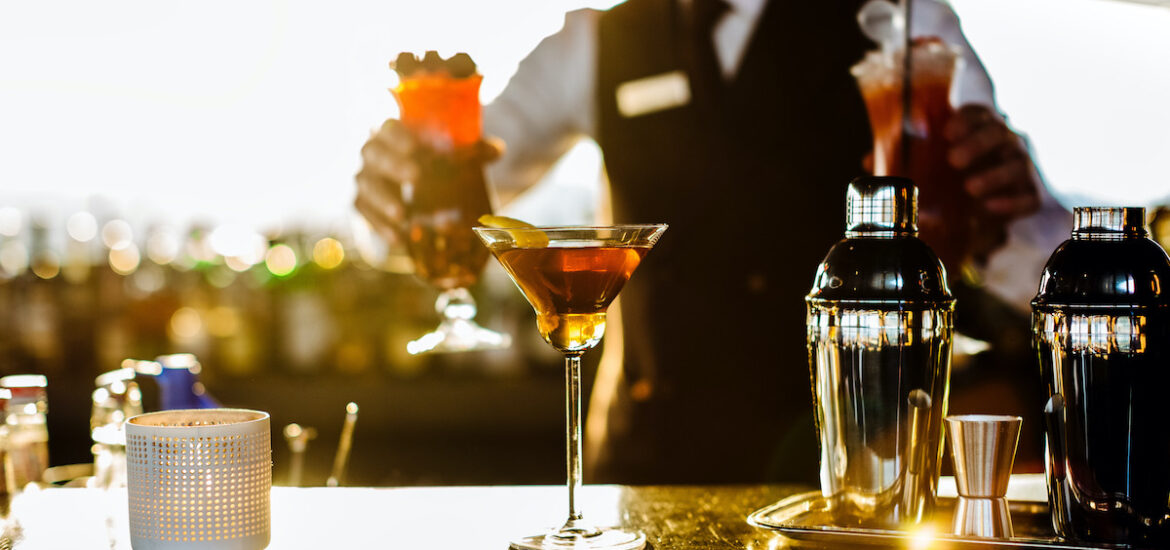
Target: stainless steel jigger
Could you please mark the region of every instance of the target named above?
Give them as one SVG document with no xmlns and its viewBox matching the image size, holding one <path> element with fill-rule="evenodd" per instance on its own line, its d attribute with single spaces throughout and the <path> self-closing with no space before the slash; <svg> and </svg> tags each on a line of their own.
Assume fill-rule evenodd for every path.
<svg viewBox="0 0 1170 550">
<path fill-rule="evenodd" d="M 1022 421 L 1019 416 L 993 415 L 958 415 L 945 418 L 959 496 L 953 520 L 953 528 L 956 535 L 989 538 L 1009 538 L 1014 535 L 1006 495 Z"/>
</svg>

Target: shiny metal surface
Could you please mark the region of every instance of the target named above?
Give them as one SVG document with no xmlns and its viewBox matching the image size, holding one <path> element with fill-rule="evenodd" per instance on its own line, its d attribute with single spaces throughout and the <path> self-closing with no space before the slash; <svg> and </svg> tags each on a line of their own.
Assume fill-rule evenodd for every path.
<svg viewBox="0 0 1170 550">
<path fill-rule="evenodd" d="M 885 176 L 879 177 L 868 176 L 856 178 L 848 186 L 846 200 L 846 225 L 847 237 L 860 233 L 885 232 L 900 233 L 910 233 L 917 232 L 917 200 L 918 190 L 909 179 Z"/>
<path fill-rule="evenodd" d="M 954 464 L 956 481 L 959 495 L 963 497 L 986 498 L 1005 497 L 1011 473 L 1022 421 L 1019 416 L 989 415 L 959 415 L 946 417 L 946 427 Z"/>
<path fill-rule="evenodd" d="M 1049 398 L 1044 412 L 1047 431 L 1046 462 L 1055 529 L 1067 539 L 1170 548 L 1170 424 L 1166 420 L 1165 390 L 1170 383 L 1170 289 L 1170 256 L 1146 235 L 1144 209 L 1127 207 L 1076 207 L 1072 237 L 1059 246 L 1045 266 L 1037 296 L 1032 302 L 1034 342 Z"/>
<path fill-rule="evenodd" d="M 952 531 L 955 535 L 961 536 L 996 539 L 1011 538 L 1014 534 L 1009 507 L 1009 501 L 1005 498 L 970 498 L 959 496 L 957 500 L 953 516 Z"/>
<path fill-rule="evenodd" d="M 930 513 L 933 504 L 942 450 L 942 421 L 945 411 L 950 352 L 951 312 L 929 310 L 910 312 L 846 309 L 842 306 L 809 303 L 809 342 L 813 371 L 815 410 L 821 441 L 821 487 L 825 496 L 834 498 L 840 523 L 874 526 L 891 526 L 904 523 L 916 523 Z"/>
<path fill-rule="evenodd" d="M 1101 547 L 1062 541 L 1056 537 L 1049 521 L 1047 505 L 1033 502 L 1013 502 L 1008 504 L 1011 514 L 1016 520 L 1014 537 L 1008 538 L 979 538 L 951 534 L 949 521 L 958 500 L 951 498 L 939 499 L 935 515 L 932 520 L 912 530 L 897 530 L 835 525 L 831 503 L 819 494 L 814 492 L 795 495 L 752 513 L 749 517 L 749 522 L 762 528 L 773 530 L 797 542 L 802 547 L 835 548 L 880 547 L 906 549 L 944 548 L 950 550 L 979 550 L 995 548 L 1021 548 L 1083 550 Z"/>
<path fill-rule="evenodd" d="M 916 188 L 905 178 L 865 177 L 851 181 L 847 195 L 847 225 L 844 239 L 832 247 L 819 267 L 807 301 L 806 321 L 815 414 L 821 446 L 821 489 L 825 497 L 832 499 L 837 523 L 873 527 L 888 527 L 917 523 L 930 514 L 935 496 L 950 368 L 953 301 L 949 291 L 945 271 L 936 255 L 916 235 Z"/>
<path fill-rule="evenodd" d="M 1092 233 L 1119 233 L 1137 236 L 1144 236 L 1148 233 L 1145 228 L 1145 209 L 1141 207 L 1074 207 L 1074 224 L 1073 233 L 1074 237 Z"/>
<path fill-rule="evenodd" d="M 1022 419 L 1017 416 L 989 415 L 961 415 L 946 417 L 946 425 L 959 496 L 953 517 L 952 531 L 957 535 L 990 538 L 1009 538 L 1013 536 L 1013 527 L 1006 495 L 1019 436 Z"/>
</svg>

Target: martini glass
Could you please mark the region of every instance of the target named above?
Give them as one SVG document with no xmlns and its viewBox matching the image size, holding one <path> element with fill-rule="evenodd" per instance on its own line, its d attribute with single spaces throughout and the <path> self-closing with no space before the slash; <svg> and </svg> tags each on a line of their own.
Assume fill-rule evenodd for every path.
<svg viewBox="0 0 1170 550">
<path fill-rule="evenodd" d="M 528 550 L 600 549 L 623 550 L 643 548 L 646 539 L 642 533 L 610 528 L 599 528 L 586 523 L 577 505 L 577 493 L 582 484 L 580 356 L 601 341 L 605 329 L 607 308 L 667 227 L 667 225 L 621 225 L 598 227 L 490 228 L 478 227 L 474 229 L 528 300 L 537 314 L 537 327 L 544 339 L 565 356 L 566 376 L 566 430 L 568 502 L 569 516 L 564 525 L 543 534 L 526 537 L 512 542 L 513 547 Z"/>
</svg>

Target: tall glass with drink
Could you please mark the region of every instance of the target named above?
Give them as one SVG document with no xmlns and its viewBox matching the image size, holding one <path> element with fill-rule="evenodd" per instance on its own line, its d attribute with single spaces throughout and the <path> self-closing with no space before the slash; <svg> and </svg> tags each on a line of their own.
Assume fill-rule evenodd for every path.
<svg viewBox="0 0 1170 550">
<path fill-rule="evenodd" d="M 957 49 L 938 38 L 928 37 L 912 41 L 910 79 L 904 76 L 904 52 L 901 48 L 870 51 L 851 71 L 857 81 L 866 105 L 874 139 L 873 158 L 874 175 L 908 177 L 918 186 L 920 219 L 922 226 L 921 238 L 934 249 L 951 269 L 958 269 L 970 244 L 974 212 L 963 198 L 960 175 L 947 161 L 949 145 L 944 136 L 944 128 L 955 112 L 950 100 L 952 84 L 962 61 Z M 906 80 L 910 82 L 910 109 L 904 125 L 903 85 Z"/>
</svg>

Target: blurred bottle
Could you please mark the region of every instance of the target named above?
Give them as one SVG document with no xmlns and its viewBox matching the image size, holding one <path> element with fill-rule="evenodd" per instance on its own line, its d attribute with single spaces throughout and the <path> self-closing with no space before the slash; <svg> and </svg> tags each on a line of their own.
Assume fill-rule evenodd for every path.
<svg viewBox="0 0 1170 550">
<path fill-rule="evenodd" d="M 154 376 L 159 389 L 159 404 L 161 410 L 215 408 L 221 405 L 208 392 L 198 377 L 203 367 L 193 354 L 172 354 L 160 356 L 153 362 L 138 362 L 137 372 Z"/>
<path fill-rule="evenodd" d="M 94 457 L 94 485 L 99 488 L 111 488 L 124 487 L 126 480 L 125 437 L 124 424 L 127 419 L 143 412 L 141 391 L 134 379 L 136 374 L 133 368 L 127 366 L 101 375 L 94 380 L 97 387 L 93 393 L 93 407 L 91 417 L 91 434 L 93 442 L 91 450 Z"/>
<path fill-rule="evenodd" d="M 18 492 L 30 482 L 42 480 L 43 474 L 49 463 L 48 446 L 49 436 L 47 428 L 47 379 L 44 375 L 24 374 L 0 377 L 0 387 L 7 389 L 12 393 L 5 407 L 6 444 L 5 469 L 6 484 L 10 492 Z"/>
</svg>

